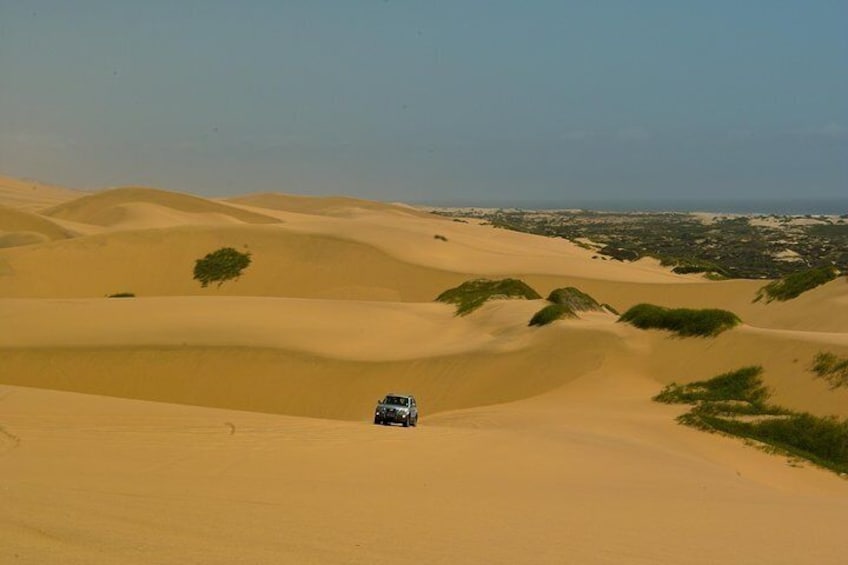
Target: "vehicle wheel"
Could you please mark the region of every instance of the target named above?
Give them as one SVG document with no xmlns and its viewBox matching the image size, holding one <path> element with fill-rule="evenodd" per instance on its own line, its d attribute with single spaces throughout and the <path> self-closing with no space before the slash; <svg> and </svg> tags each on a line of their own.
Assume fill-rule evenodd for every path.
<svg viewBox="0 0 848 565">
<path fill-rule="evenodd" d="M 417 427 L 418 419 L 418 417 L 417 414 L 412 423 L 413 428 L 414 427 Z"/>
<path fill-rule="evenodd" d="M 403 420 L 402 424 L 404 428 L 405 427 L 409 427 L 410 423 L 410 417 L 407 416 L 407 418 Z"/>
<path fill-rule="evenodd" d="M 374 424 L 377 425 L 381 424 L 382 423 L 380 419 L 379 418 L 375 418 L 374 420 Z"/>
</svg>

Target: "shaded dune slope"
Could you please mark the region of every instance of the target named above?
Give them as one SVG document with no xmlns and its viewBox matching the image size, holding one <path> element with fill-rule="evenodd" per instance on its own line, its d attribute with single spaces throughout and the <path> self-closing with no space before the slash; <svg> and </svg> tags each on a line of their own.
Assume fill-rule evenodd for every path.
<svg viewBox="0 0 848 565">
<path fill-rule="evenodd" d="M 0 205 L 0 247 L 12 247 L 20 245 L 28 245 L 72 237 L 72 233 L 47 219 L 34 213 Z"/>
<path fill-rule="evenodd" d="M 443 289 L 461 282 L 467 275 L 444 272 L 400 261 L 371 246 L 335 237 L 292 233 L 268 227 L 243 225 L 230 227 L 195 227 L 110 233 L 32 247 L 2 250 L 0 254 L 0 295 L 11 297 L 93 297 L 120 291 L 130 291 L 140 296 L 206 295 L 274 296 L 405 301 L 430 301 Z M 252 253 L 253 263 L 238 281 L 204 289 L 192 278 L 195 260 L 225 245 Z"/>
<path fill-rule="evenodd" d="M 126 206 L 144 203 L 194 214 L 216 214 L 230 217 L 241 222 L 255 224 L 279 223 L 279 219 L 233 207 L 225 204 L 190 195 L 142 187 L 123 187 L 92 194 L 43 210 L 45 215 L 72 221 L 103 226 L 118 226 L 128 218 L 134 219 L 135 214 L 127 210 Z"/>
<path fill-rule="evenodd" d="M 150 400 L 350 420 L 368 419 L 373 401 L 388 390 L 414 390 L 429 415 L 448 410 L 508 402 L 544 393 L 590 373 L 639 375 L 656 383 L 657 392 L 663 383 L 699 381 L 745 365 L 763 365 L 765 381 L 773 390 L 775 401 L 795 409 L 848 416 L 848 390 L 833 391 L 808 371 L 813 356 L 823 348 L 848 356 L 848 338 L 824 341 L 814 332 L 760 331 L 742 326 L 711 340 L 673 338 L 661 331 L 639 331 L 601 314 L 540 329 L 527 327 L 527 320 L 540 301 L 499 301 L 466 318 L 455 318 L 447 305 L 356 303 L 323 300 L 188 298 L 135 300 L 9 301 L 3 306 L 4 318 L 20 330 L 0 339 L 4 362 L 0 370 L 0 382 Z"/>
</svg>

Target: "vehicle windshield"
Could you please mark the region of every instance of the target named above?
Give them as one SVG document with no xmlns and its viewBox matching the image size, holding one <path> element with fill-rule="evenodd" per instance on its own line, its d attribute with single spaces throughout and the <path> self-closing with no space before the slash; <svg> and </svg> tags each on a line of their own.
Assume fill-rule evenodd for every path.
<svg viewBox="0 0 848 565">
<path fill-rule="evenodd" d="M 389 405 L 408 406 L 409 401 L 407 398 L 394 396 L 388 396 L 384 399 L 383 403 Z"/>
</svg>

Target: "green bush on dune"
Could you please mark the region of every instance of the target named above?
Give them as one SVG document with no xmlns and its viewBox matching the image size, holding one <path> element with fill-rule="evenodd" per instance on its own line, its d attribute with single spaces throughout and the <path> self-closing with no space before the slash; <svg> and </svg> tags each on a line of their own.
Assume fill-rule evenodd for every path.
<svg viewBox="0 0 848 565">
<path fill-rule="evenodd" d="M 515 279 L 508 278 L 500 280 L 478 279 L 466 281 L 459 286 L 445 291 L 436 298 L 437 301 L 457 305 L 456 315 L 465 315 L 480 307 L 489 300 L 509 298 L 526 299 L 541 299 L 540 295 L 523 281 Z"/>
<path fill-rule="evenodd" d="M 529 326 L 541 326 L 549 324 L 557 320 L 567 318 L 578 318 L 577 311 L 602 311 L 602 308 L 594 298 L 574 287 L 557 288 L 551 292 L 547 299 L 550 303 L 535 314 L 529 322 Z"/>
<path fill-rule="evenodd" d="M 796 272 L 770 283 L 759 289 L 753 302 L 758 302 L 765 297 L 767 303 L 774 301 L 786 301 L 792 299 L 809 290 L 835 279 L 839 273 L 836 268 L 828 265 Z"/>
<path fill-rule="evenodd" d="M 199 281 L 202 287 L 206 287 L 213 282 L 217 282 L 219 287 L 227 280 L 236 279 L 242 274 L 243 270 L 249 266 L 251 262 L 250 252 L 242 253 L 231 247 L 225 247 L 210 253 L 201 259 L 196 260 L 193 278 Z"/>
<path fill-rule="evenodd" d="M 848 419 L 840 420 L 835 417 L 820 417 L 807 413 L 796 412 L 767 403 L 770 394 L 761 379 L 762 367 L 753 366 L 720 375 L 712 379 L 683 385 L 671 384 L 653 399 L 658 402 L 692 404 L 693 409 L 677 418 L 679 423 L 709 432 L 716 432 L 757 441 L 783 453 L 808 460 L 816 464 L 840 473 L 848 472 Z"/>
<path fill-rule="evenodd" d="M 548 297 L 548 300 L 554 304 L 564 305 L 575 311 L 601 311 L 601 306 L 594 298 L 574 287 L 566 287 L 553 290 Z"/>
<path fill-rule="evenodd" d="M 563 304 L 549 304 L 534 314 L 528 325 L 531 326 L 543 326 L 551 323 L 557 320 L 567 318 L 577 318 L 578 316 L 572 308 Z"/>
<path fill-rule="evenodd" d="M 741 320 L 731 312 L 719 309 L 705 309 L 667 308 L 650 304 L 643 303 L 632 307 L 620 317 L 619 321 L 629 323 L 641 329 L 662 329 L 671 331 L 681 336 L 688 337 L 692 336 L 707 337 L 715 336 L 739 324 Z"/>
</svg>

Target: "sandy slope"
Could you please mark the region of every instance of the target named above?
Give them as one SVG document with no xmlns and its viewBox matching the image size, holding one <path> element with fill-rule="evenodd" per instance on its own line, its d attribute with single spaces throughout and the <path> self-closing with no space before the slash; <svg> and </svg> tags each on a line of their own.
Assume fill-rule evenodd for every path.
<svg viewBox="0 0 848 565">
<path fill-rule="evenodd" d="M 759 281 L 708 282 L 672 274 L 651 262 L 628 264 L 599 260 L 571 243 L 433 217 L 396 206 L 345 199 L 259 195 L 222 202 L 150 189 L 117 189 L 78 198 L 39 213 L 0 216 L 75 237 L 0 250 L 0 528 L 0 563 L 360 563 L 389 560 L 402 545 L 421 563 L 800 563 L 843 562 L 846 481 L 820 469 L 795 467 L 734 440 L 680 428 L 672 419 L 681 410 L 649 401 L 665 383 L 695 381 L 750 364 L 761 364 L 776 401 L 797 409 L 848 416 L 848 390 L 831 390 L 808 371 L 813 356 L 822 349 L 848 356 L 848 283 L 842 278 L 786 304 L 752 304 Z M 638 302 L 730 308 L 742 316 L 746 324 L 715 339 L 675 339 L 662 332 L 637 330 L 601 313 L 540 328 L 526 327 L 541 301 L 497 301 L 464 318 L 432 300 L 439 292 L 470 277 L 519 275 L 542 293 L 572 284 L 621 309 Z M 225 244 L 251 252 L 253 262 L 240 280 L 204 290 L 190 276 L 195 259 Z M 389 390 L 414 391 L 424 410 L 420 428 L 412 430 L 371 426 L 372 403 Z M 138 299 L 107 299 L 105 294 L 133 291 Z"/>
<path fill-rule="evenodd" d="M 131 227 L 154 227 L 160 224 L 161 209 L 169 209 L 196 214 L 209 214 L 213 220 L 226 215 L 234 220 L 250 223 L 275 223 L 275 219 L 259 214 L 248 212 L 216 202 L 189 195 L 142 187 L 127 187 L 113 189 L 84 196 L 42 211 L 45 215 L 58 218 L 103 226 L 120 226 L 129 219 Z M 151 217 L 150 226 L 146 225 L 144 221 L 145 211 Z M 139 210 L 137 203 L 148 203 L 151 207 Z"/>
<path fill-rule="evenodd" d="M 71 237 L 72 233 L 53 222 L 37 214 L 0 205 L 0 248 L 13 247 L 21 245 L 31 245 Z"/>
<path fill-rule="evenodd" d="M 408 206 L 384 203 L 339 196 L 331 197 L 313 197 L 275 193 L 258 193 L 225 199 L 226 202 L 258 208 L 312 215 L 344 217 L 354 217 L 366 211 L 393 212 L 407 216 L 426 217 L 431 217 L 431 215 Z"/>
<path fill-rule="evenodd" d="M 848 503 L 842 479 L 808 468 L 792 468 L 779 459 L 724 438 L 706 436 L 672 424 L 673 409 L 650 405 L 651 383 L 623 374 L 590 376 L 556 393 L 524 402 L 435 416 L 416 430 L 140 402 L 7 387 L 0 389 L 9 445 L 0 456 L 5 487 L 0 492 L 0 561 L 12 563 L 367 563 L 390 561 L 401 547 L 419 563 L 738 563 L 842 563 Z"/>
</svg>

